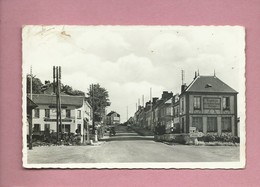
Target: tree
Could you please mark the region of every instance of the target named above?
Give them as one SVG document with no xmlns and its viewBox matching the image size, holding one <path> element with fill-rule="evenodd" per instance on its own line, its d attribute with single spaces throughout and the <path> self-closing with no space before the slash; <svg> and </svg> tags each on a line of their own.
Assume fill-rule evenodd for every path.
<svg viewBox="0 0 260 187">
<path fill-rule="evenodd" d="M 92 107 L 94 114 L 94 121 L 96 122 L 100 122 L 105 114 L 105 108 L 109 106 L 110 106 L 109 95 L 107 90 L 99 85 L 100 84 L 93 84 L 93 87 L 91 86 L 87 94 L 88 96 L 87 100 L 90 104 Z"/>
<path fill-rule="evenodd" d="M 61 87 L 61 91 L 69 95 L 80 96 L 84 96 L 85 94 L 85 93 L 79 90 L 73 90 L 73 88 L 71 86 L 67 85 L 62 85 Z"/>
<path fill-rule="evenodd" d="M 34 94 L 38 94 L 42 93 L 41 87 L 43 86 L 43 85 L 40 79 L 35 77 L 33 77 L 32 80 L 32 93 Z M 30 93 L 30 88 L 31 82 L 30 84 L 31 79 L 30 76 L 27 76 L 27 93 Z"/>
</svg>

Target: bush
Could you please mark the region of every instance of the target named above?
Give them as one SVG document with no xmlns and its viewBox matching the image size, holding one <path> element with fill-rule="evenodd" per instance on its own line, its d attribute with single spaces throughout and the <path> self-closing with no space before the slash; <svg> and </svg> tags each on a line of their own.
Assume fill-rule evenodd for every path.
<svg viewBox="0 0 260 187">
<path fill-rule="evenodd" d="M 198 141 L 209 142 L 225 142 L 240 143 L 240 139 L 239 137 L 228 134 L 218 135 L 206 134 L 206 135 L 202 137 L 198 137 Z"/>
</svg>

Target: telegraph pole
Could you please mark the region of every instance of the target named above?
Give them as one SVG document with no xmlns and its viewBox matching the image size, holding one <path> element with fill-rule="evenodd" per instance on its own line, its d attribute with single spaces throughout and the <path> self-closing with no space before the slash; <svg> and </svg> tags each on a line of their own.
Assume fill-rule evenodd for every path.
<svg viewBox="0 0 260 187">
<path fill-rule="evenodd" d="M 151 123 L 150 127 L 152 130 L 153 124 L 153 113 L 152 108 L 153 104 L 152 99 L 152 88 L 150 88 L 150 100 L 151 104 L 150 105 L 151 119 Z"/>
<path fill-rule="evenodd" d="M 59 96 L 58 91 L 59 91 L 58 88 L 58 67 L 54 67 L 55 70 L 54 79 L 56 78 L 55 86 L 56 100 L 56 123 L 57 139 L 57 143 L 58 143 L 60 139 L 59 138 L 59 99 L 58 94 Z"/>
<path fill-rule="evenodd" d="M 128 105 L 126 109 L 127 109 L 127 122 L 128 120 Z"/>
<path fill-rule="evenodd" d="M 32 113 L 30 109 L 30 113 L 29 126 L 29 150 L 33 149 L 32 148 Z M 29 74 L 30 78 L 30 98 L 32 101 L 32 81 L 33 77 L 32 70 L 32 65 L 30 68 L 30 76 Z"/>
<path fill-rule="evenodd" d="M 61 67 L 56 66 L 53 66 L 53 90 L 55 94 L 56 92 L 56 123 L 57 139 L 57 143 L 59 143 L 60 139 L 59 133 L 61 133 L 61 139 L 63 138 L 62 131 L 62 127 L 61 110 L 61 102 L 60 93 L 61 75 Z M 60 125 L 60 129 L 59 127 Z"/>
<path fill-rule="evenodd" d="M 92 83 L 91 87 L 92 85 L 92 115 L 93 117 L 92 122 L 93 134 L 95 134 L 95 128 L 94 115 L 94 86 Z"/>
<path fill-rule="evenodd" d="M 61 83 L 61 66 L 59 66 L 58 69 L 58 79 L 59 77 L 58 82 L 58 91 L 59 103 L 59 107 L 58 105 L 59 109 L 59 119 L 61 131 L 61 140 L 63 140 L 63 132 L 62 125 L 61 112 L 62 114 L 61 105 L 61 98 L 60 93 L 61 85 L 60 87 Z M 64 133 L 65 131 L 65 124 L 64 126 Z"/>
</svg>

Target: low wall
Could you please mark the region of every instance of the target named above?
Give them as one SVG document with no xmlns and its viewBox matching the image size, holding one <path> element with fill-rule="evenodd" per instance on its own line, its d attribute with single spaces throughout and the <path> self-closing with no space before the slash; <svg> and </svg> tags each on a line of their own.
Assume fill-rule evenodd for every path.
<svg viewBox="0 0 260 187">
<path fill-rule="evenodd" d="M 190 134 L 165 134 L 163 135 L 155 135 L 154 137 L 155 141 L 160 141 L 173 142 L 183 144 L 189 144 L 190 142 L 191 141 L 192 141 L 189 135 Z"/>
</svg>

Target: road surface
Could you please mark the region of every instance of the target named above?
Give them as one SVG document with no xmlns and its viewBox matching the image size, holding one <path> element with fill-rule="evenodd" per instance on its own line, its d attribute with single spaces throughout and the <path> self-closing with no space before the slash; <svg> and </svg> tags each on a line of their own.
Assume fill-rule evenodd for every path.
<svg viewBox="0 0 260 187">
<path fill-rule="evenodd" d="M 107 163 L 142 162 L 216 162 L 235 161 L 239 161 L 239 146 L 206 146 L 174 145 L 169 145 L 162 143 L 153 141 L 153 136 L 141 136 L 132 131 L 127 131 L 126 127 L 118 127 L 116 135 L 111 137 L 107 136 L 101 143 L 101 145 L 95 146 L 56 146 L 34 147 L 33 150 L 28 150 L 28 164 L 37 164 L 42 163 L 46 164 L 55 163 Z"/>
</svg>

